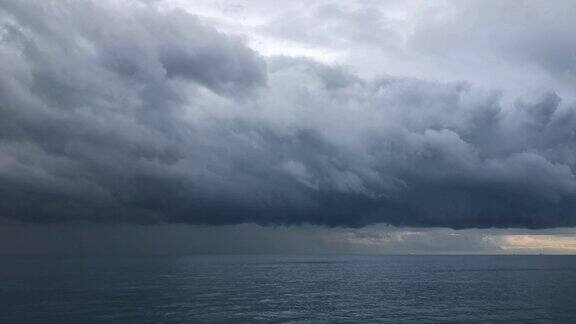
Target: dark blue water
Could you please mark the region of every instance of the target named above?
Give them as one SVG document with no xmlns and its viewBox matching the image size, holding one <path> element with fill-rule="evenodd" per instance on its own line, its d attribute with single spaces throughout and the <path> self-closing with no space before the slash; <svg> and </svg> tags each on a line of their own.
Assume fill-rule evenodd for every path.
<svg viewBox="0 0 576 324">
<path fill-rule="evenodd" d="M 21 322 L 132 322 L 136 323 L 181 322 L 289 322 L 300 323 L 345 322 L 511 322 L 576 322 L 576 257 L 570 256 L 243 256 L 144 257 L 124 258 L 119 257 L 61 258 L 0 257 L 0 323 Z"/>
</svg>

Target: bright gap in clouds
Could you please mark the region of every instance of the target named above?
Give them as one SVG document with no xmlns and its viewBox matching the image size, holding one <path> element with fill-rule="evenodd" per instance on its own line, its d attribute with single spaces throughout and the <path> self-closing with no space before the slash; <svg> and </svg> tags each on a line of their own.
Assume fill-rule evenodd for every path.
<svg viewBox="0 0 576 324">
<path fill-rule="evenodd" d="M 274 2 L 254 1 L 236 1 L 232 0 L 222 1 L 208 1 L 204 0 L 191 2 L 184 0 L 170 0 L 157 3 L 160 10 L 183 10 L 191 14 L 200 16 L 204 21 L 213 26 L 221 32 L 241 37 L 245 39 L 250 48 L 254 49 L 262 55 L 267 56 L 283 55 L 297 57 L 309 57 L 320 62 L 332 64 L 342 62 L 345 53 L 316 46 L 302 44 L 292 40 L 272 37 L 259 31 L 278 15 L 286 10 L 285 6 L 293 9 L 304 10 L 310 6 L 301 1 L 291 1 L 281 5 Z"/>
<path fill-rule="evenodd" d="M 576 237 L 572 236 L 556 235 L 528 235 L 522 234 L 520 235 L 504 235 L 503 240 L 502 249 L 508 252 L 541 253 L 555 253 L 576 254 Z"/>
<path fill-rule="evenodd" d="M 547 2 L 529 2 L 523 3 L 504 1 L 499 3 L 475 1 L 369 1 L 299 0 L 287 2 L 239 0 L 207 1 L 166 0 L 155 3 L 160 10 L 182 10 L 198 16 L 222 32 L 244 38 L 250 47 L 265 56 L 284 55 L 294 57 L 307 57 L 319 62 L 345 67 L 368 79 L 389 75 L 445 82 L 467 81 L 487 89 L 505 89 L 504 100 L 551 87 L 564 98 L 576 98 L 574 87 L 565 81 L 575 81 L 573 76 L 566 80 L 550 74 L 555 67 L 544 61 L 551 55 L 567 56 L 560 48 L 548 48 L 546 33 L 555 36 L 570 29 L 562 25 L 564 19 L 570 20 L 571 8 L 562 9 L 566 2 L 558 2 L 547 7 Z M 559 22 L 554 22 L 555 16 L 543 14 L 530 21 L 535 12 L 557 12 L 564 10 L 567 15 Z M 526 33 L 535 34 L 534 43 Z M 557 57 L 559 63 L 570 58 Z M 526 64 L 526 59 L 538 64 Z"/>
<path fill-rule="evenodd" d="M 160 10 L 182 10 L 201 17 L 220 31 L 245 38 L 249 46 L 263 55 L 268 56 L 281 55 L 298 57 L 302 56 L 311 58 L 321 63 L 349 65 L 359 69 L 349 57 L 357 49 L 349 47 L 340 48 L 324 43 L 314 43 L 299 39 L 301 30 L 295 31 L 292 38 L 290 26 L 281 26 L 286 28 L 284 35 L 278 35 L 279 30 L 271 30 L 272 26 L 281 22 L 291 23 L 289 16 L 304 13 L 304 17 L 294 17 L 310 24 L 314 19 L 318 10 L 321 16 L 330 16 L 330 8 L 335 10 L 332 14 L 342 14 L 353 13 L 349 18 L 361 19 L 363 14 L 370 14 L 365 18 L 375 18 L 368 12 L 373 11 L 386 19 L 387 28 L 393 29 L 399 36 L 398 40 L 401 44 L 415 28 L 413 21 L 422 9 L 428 7 L 424 1 L 417 0 L 408 2 L 396 1 L 379 2 L 375 1 L 359 2 L 355 1 L 339 2 L 319 0 L 305 1 L 299 0 L 280 3 L 269 1 L 237 1 L 233 0 L 215 1 L 205 1 L 168 0 L 157 3 Z M 312 34 L 320 32 L 333 33 L 332 28 L 337 27 L 339 17 L 333 17 L 332 21 L 328 21 L 324 24 L 307 26 Z M 367 52 L 365 58 L 371 62 L 374 57 L 367 57 L 372 54 Z M 368 33 L 379 33 L 378 29 L 373 31 L 367 30 Z M 386 59 L 385 55 L 378 55 L 380 60 Z M 293 24 L 298 24 L 300 20 L 294 20 Z M 321 15 L 324 10 L 327 14 Z"/>
</svg>

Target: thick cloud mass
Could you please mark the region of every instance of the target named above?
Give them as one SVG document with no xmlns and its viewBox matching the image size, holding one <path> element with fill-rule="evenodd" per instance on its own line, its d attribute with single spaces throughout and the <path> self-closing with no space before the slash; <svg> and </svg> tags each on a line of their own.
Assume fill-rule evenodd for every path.
<svg viewBox="0 0 576 324">
<path fill-rule="evenodd" d="M 455 228 L 517 227 L 538 228 L 576 225 L 576 137 L 576 106 L 549 90 L 519 98 L 509 104 L 502 100 L 502 92 L 482 89 L 465 82 L 443 83 L 398 77 L 365 80 L 341 67 L 324 65 L 306 58 L 262 57 L 236 38 L 220 33 L 191 14 L 159 9 L 141 2 L 117 1 L 33 1 L 3 0 L 0 6 L 0 215 L 13 220 L 44 223 L 71 220 L 107 222 L 227 224 L 250 222 L 262 224 L 313 224 L 357 227 L 381 222 L 400 226 L 443 226 Z M 568 72 L 576 69 L 575 61 L 557 62 L 569 66 Z M 562 68 L 542 61 L 548 69 Z"/>
</svg>

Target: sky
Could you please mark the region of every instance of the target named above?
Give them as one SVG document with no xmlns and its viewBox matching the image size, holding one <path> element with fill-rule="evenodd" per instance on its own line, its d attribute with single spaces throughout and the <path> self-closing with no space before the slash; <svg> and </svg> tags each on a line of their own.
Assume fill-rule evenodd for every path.
<svg viewBox="0 0 576 324">
<path fill-rule="evenodd" d="M 304 253 L 461 254 L 576 253 L 576 2 L 567 0 L 440 1 L 230 0 L 5 0 L 0 3 L 0 198 L 0 254 L 109 254 Z"/>
</svg>

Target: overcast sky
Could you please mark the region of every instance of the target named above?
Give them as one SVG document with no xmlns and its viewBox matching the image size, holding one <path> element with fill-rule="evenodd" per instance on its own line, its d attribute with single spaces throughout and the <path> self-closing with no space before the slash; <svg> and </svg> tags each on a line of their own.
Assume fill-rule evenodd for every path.
<svg viewBox="0 0 576 324">
<path fill-rule="evenodd" d="M 0 8 L 0 253 L 126 254 L 235 253 L 576 253 L 576 50 L 576 1 L 551 1 L 422 1 L 106 0 L 2 0 Z"/>
</svg>

